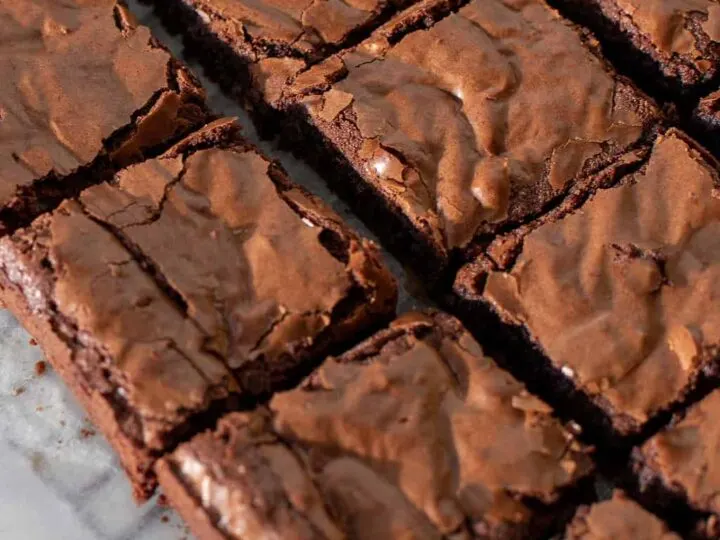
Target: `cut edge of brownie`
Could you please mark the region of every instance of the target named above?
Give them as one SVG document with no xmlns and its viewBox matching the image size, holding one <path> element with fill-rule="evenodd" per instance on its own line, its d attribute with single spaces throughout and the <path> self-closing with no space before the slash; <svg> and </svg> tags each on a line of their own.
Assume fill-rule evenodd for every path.
<svg viewBox="0 0 720 540">
<path fill-rule="evenodd" d="M 642 89 L 654 97 L 668 102 L 679 100 L 680 105 L 686 107 L 720 82 L 720 46 L 712 44 L 700 27 L 696 14 L 691 17 L 689 30 L 703 49 L 710 52 L 716 59 L 715 69 L 707 77 L 687 60 L 676 54 L 669 55 L 658 50 L 649 38 L 637 29 L 631 19 L 612 3 L 605 0 L 593 0 L 589 2 L 581 0 L 547 0 L 565 16 L 578 23 L 591 29 L 601 39 L 609 59 L 624 73 L 630 75 Z M 639 70 L 642 76 L 636 76 Z"/>
<path fill-rule="evenodd" d="M 100 365 L 106 354 L 99 346 L 91 344 L 89 336 L 81 336 L 75 323 L 58 311 L 51 301 L 39 314 L 30 307 L 29 298 L 33 293 L 28 277 L 19 269 L 11 270 L 8 260 L 14 257 L 3 256 L 0 265 L 0 291 L 5 309 L 9 309 L 41 346 L 46 357 L 76 397 L 94 425 L 98 427 L 118 454 L 121 464 L 132 484 L 134 497 L 137 502 L 143 502 L 151 497 L 158 485 L 152 465 L 164 453 L 150 448 L 139 441 L 137 437 L 127 431 L 126 426 L 132 425 L 132 412 L 118 391 L 118 384 L 112 381 L 110 372 Z M 209 391 L 207 398 L 211 400 L 204 410 L 190 414 L 174 429 L 162 434 L 167 453 L 183 441 L 212 426 L 222 413 L 250 406 L 240 402 L 237 395 L 232 394 L 219 399 L 212 398 Z M 54 270 L 45 249 L 41 247 L 43 251 L 36 281 L 42 280 L 46 287 L 52 287 Z M 109 392 L 103 392 L 95 388 L 92 381 L 92 377 L 99 378 L 113 389 Z M 83 372 L 75 356 L 80 352 L 89 356 L 91 362 L 82 362 L 89 370 Z M 30 225 L 35 230 L 46 225 L 41 222 L 47 214 Z M 12 273 L 20 274 L 13 280 Z M 26 291 L 24 285 L 29 285 L 30 290 Z"/>
<path fill-rule="evenodd" d="M 184 161 L 196 152 L 209 148 L 255 152 L 268 162 L 268 175 L 283 202 L 301 219 L 308 220 L 323 230 L 319 234 L 319 241 L 330 255 L 345 266 L 345 271 L 352 283 L 345 297 L 336 304 L 328 314 L 330 321 L 324 330 L 299 351 L 294 351 L 292 358 L 282 362 L 276 373 L 265 366 L 261 355 L 257 361 L 244 363 L 233 371 L 244 391 L 252 393 L 253 400 L 264 400 L 275 392 L 293 387 L 327 355 L 341 350 L 344 345 L 356 343 L 391 320 L 395 316 L 398 294 L 396 281 L 384 264 L 378 248 L 374 243 L 360 238 L 336 216 L 328 211 L 324 203 L 303 187 L 293 182 L 279 163 L 264 156 L 255 146 L 240 135 L 241 127 L 234 118 L 223 118 L 210 123 L 173 147 L 164 156 L 179 157 Z M 181 291 L 174 288 L 157 263 L 121 229 L 92 215 L 79 196 L 77 202 L 86 216 L 117 239 L 156 284 L 197 327 L 202 328 L 193 318 Z M 349 262 L 354 252 L 363 252 L 365 263 L 357 276 Z M 308 204 L 304 207 L 286 194 L 293 191 Z"/>
<path fill-rule="evenodd" d="M 525 326 L 507 318 L 482 297 L 487 275 L 495 270 L 510 271 L 522 250 L 524 238 L 534 230 L 546 223 L 555 222 L 576 211 L 599 190 L 611 189 L 632 181 L 635 174 L 644 170 L 651 154 L 646 152 L 635 160 L 630 160 L 622 173 L 612 182 L 586 193 L 579 193 L 539 219 L 496 239 L 486 252 L 477 256 L 475 260 L 463 266 L 455 276 L 452 291 L 443 296 L 442 301 L 457 312 L 460 319 L 499 362 L 506 369 L 554 408 L 561 417 L 578 421 L 584 428 L 583 439 L 606 450 L 606 454 L 598 459 L 598 464 L 613 474 L 618 473 L 618 463 L 625 463 L 632 446 L 646 440 L 669 422 L 674 415 L 705 397 L 720 383 L 720 362 L 717 354 L 710 351 L 703 351 L 704 356 L 698 359 L 689 383 L 678 397 L 661 410 L 657 410 L 642 424 L 626 415 L 618 414 L 608 402 L 599 395 L 593 396 L 578 388 L 572 378 L 556 367 Z M 686 141 L 701 159 L 720 168 L 717 161 L 691 138 L 674 127 L 664 133 L 671 133 Z M 519 362 L 511 358 L 523 358 Z"/>
<path fill-rule="evenodd" d="M 572 518 L 579 505 L 590 503 L 595 497 L 595 474 L 592 468 L 572 484 L 556 489 L 556 499 L 552 502 L 544 502 L 537 498 L 516 493 L 511 490 L 506 491 L 509 496 L 518 498 L 532 510 L 532 518 L 527 522 L 511 526 L 506 523 L 500 523 L 494 528 L 490 525 L 488 531 L 479 536 L 472 534 L 472 538 L 544 538 L 563 529 Z M 202 538 L 223 540 L 227 537 L 219 531 L 218 522 L 223 518 L 202 505 L 202 495 L 186 482 L 174 459 L 173 454 L 168 454 L 156 463 L 155 469 L 164 493 L 172 505 L 180 514 L 195 534 Z M 411 320 L 409 316 L 400 317 L 402 324 L 396 327 L 390 326 L 334 359 L 340 363 L 371 363 L 373 358 L 381 353 L 385 346 L 406 336 L 421 338 L 433 332 L 438 332 L 441 338 L 456 339 L 466 331 L 454 316 L 432 309 L 422 311 L 420 315 L 430 317 L 430 321 L 420 319 Z M 284 447 L 295 453 L 290 443 L 285 442 Z M 303 458 L 297 454 L 298 463 L 304 463 Z M 216 442 L 221 443 L 222 437 L 215 437 Z M 281 436 L 276 434 L 280 442 L 284 442 Z M 312 376 L 306 380 L 311 385 Z M 257 414 L 257 410 L 245 414 Z M 193 445 L 191 440 L 184 445 Z M 212 435 L 217 435 L 217 431 L 211 431 Z M 252 422 L 250 417 L 246 422 Z"/>
<path fill-rule="evenodd" d="M 167 52 L 169 56 L 166 72 L 167 81 L 165 88 L 160 89 L 141 107 L 133 113 L 126 124 L 118 128 L 103 141 L 103 147 L 91 161 L 64 175 L 59 175 L 54 171 L 36 179 L 29 185 L 18 187 L 14 196 L 9 203 L 0 208 L 0 235 L 6 235 L 28 225 L 37 217 L 58 207 L 63 200 L 75 197 L 84 189 L 107 180 L 122 167 L 160 154 L 183 137 L 214 118 L 205 101 L 205 92 L 200 83 L 185 65 L 173 57 L 169 50 L 152 36 L 149 40 L 149 47 Z M 137 26 L 133 17 L 119 2 L 115 7 L 115 24 L 120 32 L 128 32 Z M 176 128 L 169 134 L 164 124 Z"/>
</svg>

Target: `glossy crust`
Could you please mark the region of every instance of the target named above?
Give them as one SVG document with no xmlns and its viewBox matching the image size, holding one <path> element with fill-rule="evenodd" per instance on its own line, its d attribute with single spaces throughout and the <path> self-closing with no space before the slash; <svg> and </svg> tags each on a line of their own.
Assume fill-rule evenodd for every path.
<svg viewBox="0 0 720 540">
<path fill-rule="evenodd" d="M 716 356 L 720 340 L 716 325 L 720 315 L 713 301 L 717 275 L 715 231 L 720 225 L 719 179 L 715 163 L 696 144 L 672 129 L 658 139 L 647 162 L 637 172 L 627 175 L 618 187 L 598 191 L 576 212 L 557 212 L 527 230 L 526 236 L 509 242 L 511 256 L 502 250 L 504 239 L 497 240 L 497 259 L 493 250 L 460 272 L 454 288 L 465 303 L 466 315 L 477 324 L 486 317 L 495 317 L 510 325 L 505 331 L 512 347 L 520 347 L 533 355 L 527 366 L 517 366 L 519 370 L 538 371 L 536 379 L 546 392 L 554 392 L 570 411 L 596 430 L 595 435 L 618 443 L 641 433 L 695 390 L 700 382 L 713 381 L 717 376 Z"/>
<path fill-rule="evenodd" d="M 623 54 L 618 55 L 618 61 L 636 74 L 641 67 L 640 77 L 647 77 L 648 86 L 659 85 L 658 91 L 665 89 L 690 96 L 716 83 L 720 75 L 720 4 L 713 0 L 555 0 L 556 4 L 563 7 L 609 42 L 620 47 Z"/>
<path fill-rule="evenodd" d="M 597 185 L 597 174 L 629 149 L 642 147 L 659 117 L 655 105 L 603 61 L 592 38 L 563 19 L 542 0 L 517 1 L 472 1 L 454 13 L 429 24 L 414 8 L 374 33 L 372 38 L 297 75 L 277 98 L 278 107 L 288 110 L 292 121 L 285 137 L 339 189 L 348 189 L 358 196 L 357 210 L 373 224 L 376 207 L 395 215 L 400 225 L 380 226 L 382 237 L 392 239 L 401 228 L 430 255 L 429 262 L 443 267 L 453 255 L 465 256 L 497 232 L 509 229 L 548 209 L 574 187 Z M 274 79 L 268 76 L 267 96 L 272 94 Z"/>
<path fill-rule="evenodd" d="M 265 409 L 224 417 L 216 431 L 202 434 L 157 464 L 157 470 L 166 494 L 201 539 L 254 537 L 387 539 L 398 538 L 540 538 L 569 516 L 570 500 L 578 501 L 592 464 L 585 449 L 551 416 L 551 409 L 493 363 L 454 318 L 433 312 L 406 314 L 382 332 L 342 356 L 328 359 L 299 389 L 276 395 Z"/>
<path fill-rule="evenodd" d="M 69 1 L 60 3 L 49 0 L 3 0 L 0 4 L 0 30 L 4 43 L 0 61 L 1 84 L 0 100 L 0 231 L 7 232 L 30 222 L 32 218 L 92 183 L 99 181 L 114 169 L 166 149 L 178 138 L 207 120 L 204 93 L 190 73 L 155 42 L 147 28 L 137 25 L 122 3 L 112 0 Z"/>
<path fill-rule="evenodd" d="M 296 384 L 330 349 L 360 337 L 393 317 L 398 293 L 394 279 L 382 263 L 377 246 L 354 235 L 334 213 L 316 198 L 292 182 L 281 168 L 237 135 L 238 125 L 230 119 L 216 121 L 163 156 L 126 168 L 116 175 L 114 181 L 88 189 L 78 198 L 86 213 L 120 239 L 180 304 L 206 335 L 205 348 L 225 359 L 247 392 L 259 397 Z M 205 132 L 213 133 L 217 143 L 207 148 Z"/>
<path fill-rule="evenodd" d="M 625 540 L 680 540 L 680 536 L 670 531 L 665 523 L 633 501 L 626 497 L 624 493 L 617 490 L 613 493 L 612 499 L 589 506 L 581 507 L 566 531 L 565 540 L 608 540 L 612 539 Z"/>
</svg>

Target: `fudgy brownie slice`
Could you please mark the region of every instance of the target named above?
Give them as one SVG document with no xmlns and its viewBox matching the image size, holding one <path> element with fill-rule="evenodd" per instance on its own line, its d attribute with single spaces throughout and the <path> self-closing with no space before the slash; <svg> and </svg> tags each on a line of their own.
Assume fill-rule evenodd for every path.
<svg viewBox="0 0 720 540">
<path fill-rule="evenodd" d="M 193 135 L 161 157 L 122 169 L 112 181 L 90 188 L 78 198 L 85 212 L 120 240 L 183 307 L 206 335 L 205 348 L 225 359 L 241 383 L 242 390 L 258 397 L 297 384 L 332 348 L 350 340 L 360 341 L 364 333 L 387 322 L 394 316 L 397 294 L 395 280 L 382 263 L 376 245 L 357 237 L 323 203 L 290 181 L 282 169 L 237 135 L 238 128 L 233 119 L 220 120 Z M 214 144 L 206 145 L 209 133 Z"/>
<path fill-rule="evenodd" d="M 515 367 L 546 392 L 557 397 L 556 406 L 592 427 L 595 436 L 621 445 L 659 419 L 658 414 L 682 402 L 701 381 L 714 381 L 718 375 L 717 353 L 720 346 L 720 309 L 715 299 L 720 293 L 720 201 L 718 165 L 680 131 L 672 130 L 658 137 L 647 162 L 637 171 L 624 177 L 618 186 L 597 191 L 578 211 L 558 212 L 540 221 L 522 238 L 501 238 L 481 257 L 461 270 L 454 285 L 467 323 L 516 351 L 508 356 Z M 497 333 L 487 332 L 487 325 L 497 325 Z"/>
<path fill-rule="evenodd" d="M 174 304 L 116 239 L 86 215 L 76 202 L 66 201 L 53 212 L 37 219 L 30 226 L 0 240 L 0 298 L 41 345 L 49 360 L 72 389 L 96 425 L 101 429 L 117 452 L 133 484 L 136 497 L 142 499 L 150 495 L 156 484 L 152 466 L 157 457 L 171 449 L 187 434 L 204 428 L 200 416 L 235 406 L 229 397 L 239 388 L 225 364 L 204 346 L 205 337 L 196 324 Z"/>
<path fill-rule="evenodd" d="M 647 78 L 648 85 L 659 84 L 670 90 L 686 94 L 696 91 L 706 83 L 717 81 L 720 76 L 720 3 L 716 0 L 553 0 L 555 4 L 567 8 L 569 14 L 576 17 L 614 45 L 621 45 L 623 56 L 622 61 L 628 69 L 638 74 L 638 79 Z"/>
<path fill-rule="evenodd" d="M 607 180 L 612 171 L 603 176 L 597 174 L 628 150 L 642 148 L 658 117 L 655 106 L 603 60 L 592 37 L 563 19 L 543 1 L 473 0 L 456 12 L 416 31 L 417 8 L 385 25 L 368 40 L 297 75 L 273 104 L 289 112 L 291 127 L 286 134 L 292 148 L 315 165 L 338 190 L 349 192 L 358 212 L 389 242 L 417 255 L 418 272 L 445 267 L 451 254 L 465 256 L 490 237 L 543 212 L 572 188 L 588 188 Z"/>
<path fill-rule="evenodd" d="M 397 286 L 380 261 L 375 247 L 347 230 L 340 220 L 310 195 L 290 182 L 281 169 L 238 136 L 237 123 L 225 118 L 212 123 L 183 140 L 163 156 L 123 169 L 111 183 L 98 185 L 0 242 L 0 298 L 30 331 L 121 456 L 139 498 L 147 497 L 156 486 L 151 464 L 189 434 L 217 419 L 218 411 L 250 405 L 271 392 L 298 383 L 334 344 L 359 338 L 362 332 L 393 317 Z"/>
<path fill-rule="evenodd" d="M 364 343 L 340 357 L 330 358 L 296 390 L 276 395 L 265 408 L 224 417 L 216 431 L 201 434 L 158 464 L 157 471 L 165 493 L 199 538 L 348 538 L 373 540 L 397 538 L 539 538 L 571 516 L 588 483 L 591 464 L 587 451 L 552 415 L 552 410 L 492 361 L 457 320 L 443 313 L 408 313 Z"/>
<path fill-rule="evenodd" d="M 606 540 L 610 539 L 627 540 L 680 540 L 680 536 L 670 531 L 664 522 L 635 502 L 628 498 L 620 491 L 616 490 L 613 494 L 612 499 L 589 506 L 581 507 L 566 531 L 565 540 Z"/>
<path fill-rule="evenodd" d="M 189 72 L 154 41 L 146 27 L 137 26 L 123 4 L 113 0 L 72 0 L 61 2 L 50 0 L 1 0 L 0 5 L 0 32 L 4 39 L 0 59 L 0 233 L 29 223 L 33 217 L 100 178 L 114 168 L 171 146 L 168 141 L 179 137 L 205 121 L 204 93 Z"/>
<path fill-rule="evenodd" d="M 720 463 L 720 391 L 715 391 L 690 409 L 685 416 L 678 416 L 672 425 L 653 437 L 633 454 L 633 468 L 637 478 L 641 495 L 648 504 L 670 515 L 683 514 L 684 521 L 688 522 L 688 516 L 699 524 L 695 533 L 702 537 L 717 538 L 720 533 L 720 501 L 717 495 L 720 490 L 720 471 L 715 464 L 716 458 Z"/>
</svg>

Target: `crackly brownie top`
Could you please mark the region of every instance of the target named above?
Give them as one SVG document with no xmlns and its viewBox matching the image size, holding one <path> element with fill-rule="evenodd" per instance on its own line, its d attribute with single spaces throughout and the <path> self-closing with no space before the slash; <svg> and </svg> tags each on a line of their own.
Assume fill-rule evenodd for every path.
<svg viewBox="0 0 720 540">
<path fill-rule="evenodd" d="M 222 516 L 217 525 L 234 538 L 255 537 L 270 533 L 297 538 L 440 538 L 452 532 L 500 537 L 524 531 L 539 503 L 554 503 L 563 487 L 572 485 L 589 471 L 590 463 L 587 453 L 551 415 L 551 409 L 483 354 L 477 342 L 455 320 L 444 314 L 413 314 L 402 316 L 392 326 L 340 358 L 330 358 L 298 389 L 274 396 L 267 410 L 228 416 L 215 434 L 206 433 L 180 448 L 171 459 L 171 467 L 210 514 Z"/>
<path fill-rule="evenodd" d="M 0 127 L 0 203 L 6 203 L 15 193 L 17 186 L 24 186 L 52 172 L 64 175 L 89 162 L 105 148 L 122 161 L 131 158 L 142 148 L 156 144 L 176 131 L 184 87 L 193 84 L 187 80 L 175 80 L 178 75 L 168 66 L 171 59 L 166 51 L 152 45 L 149 29 L 136 27 L 126 9 L 113 0 L 0 0 Z M 126 126 L 133 126 L 132 130 L 124 133 L 107 148 L 113 135 Z"/>
<path fill-rule="evenodd" d="M 464 247 L 479 231 L 493 229 L 503 222 L 521 219 L 538 210 L 593 165 L 593 158 L 620 150 L 639 140 L 651 107 L 611 72 L 586 44 L 578 31 L 540 0 L 476 0 L 425 30 L 413 31 L 400 39 L 388 28 L 350 52 L 334 57 L 297 77 L 285 97 L 298 93 L 317 125 L 349 155 L 359 169 L 440 245 L 446 248 Z"/>
<path fill-rule="evenodd" d="M 561 219 L 540 226 L 525 239 L 522 251 L 510 270 L 490 272 L 483 294 L 506 319 L 525 326 L 553 363 L 591 395 L 600 394 L 617 411 L 639 422 L 679 397 L 701 365 L 707 361 L 720 344 L 720 308 L 714 298 L 720 293 L 720 201 L 717 169 L 677 132 L 672 130 L 657 140 L 645 168 L 624 180 L 621 186 L 599 191 L 579 210 Z"/>
<path fill-rule="evenodd" d="M 189 0 L 195 10 L 206 23 L 223 32 L 225 39 L 247 40 L 257 56 L 294 56 L 298 54 L 311 59 L 318 56 L 325 47 L 339 45 L 355 30 L 371 24 L 384 12 L 392 7 L 407 4 L 410 0 L 291 0 Z"/>
<path fill-rule="evenodd" d="M 365 324 L 376 313 L 393 313 L 396 290 L 393 278 L 381 264 L 375 246 L 354 236 L 333 213 L 304 191 L 289 182 L 281 169 L 241 140 L 226 148 L 212 147 L 182 154 L 171 153 L 122 170 L 113 184 L 104 184 L 85 190 L 80 199 L 87 212 L 129 240 L 187 305 L 188 313 L 208 335 L 207 347 L 224 356 L 234 369 L 256 359 L 276 365 L 280 377 L 285 356 L 298 354 L 323 332 L 341 324 Z M 345 306 L 345 314 L 334 312 L 342 302 Z"/>
<path fill-rule="evenodd" d="M 671 532 L 663 521 L 628 498 L 621 492 L 616 489 L 611 500 L 600 502 L 588 507 L 582 507 L 578 512 L 566 531 L 565 540 L 599 540 L 622 539 L 647 540 L 680 540 L 679 536 Z"/>
<path fill-rule="evenodd" d="M 667 60 L 676 59 L 678 55 L 690 63 L 700 77 L 705 73 L 716 73 L 720 66 L 720 2 L 716 0 L 611 0 L 621 11 L 624 25 L 630 24 L 646 37 L 660 57 Z"/>
<path fill-rule="evenodd" d="M 78 370 L 82 372 L 90 391 L 102 394 L 111 405 L 122 430 L 139 444 L 156 449 L 163 449 L 166 435 L 190 414 L 204 410 L 212 399 L 225 396 L 234 384 L 226 368 L 214 356 L 203 351 L 203 335 L 173 303 L 111 234 L 87 217 L 76 202 L 65 202 L 56 212 L 39 217 L 30 227 L 0 240 L 0 267 L 9 281 L 23 293 L 31 316 L 45 319 L 68 349 L 67 353 Z"/>
<path fill-rule="evenodd" d="M 720 513 L 720 499 L 717 494 L 720 490 L 720 466 L 716 466 L 720 452 L 720 392 L 715 391 L 696 405 L 692 407 L 684 418 L 652 438 L 642 447 L 641 454 L 645 465 L 667 485 L 678 487 L 687 497 L 692 506 L 701 511 Z"/>
</svg>

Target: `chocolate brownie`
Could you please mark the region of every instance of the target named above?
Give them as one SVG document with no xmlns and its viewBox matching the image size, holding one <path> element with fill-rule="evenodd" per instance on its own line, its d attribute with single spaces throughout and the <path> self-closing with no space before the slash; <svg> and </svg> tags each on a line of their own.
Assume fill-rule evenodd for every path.
<svg viewBox="0 0 720 540">
<path fill-rule="evenodd" d="M 391 244 L 416 252 L 418 270 L 442 269 L 453 255 L 465 256 L 492 236 L 545 211 L 572 188 L 588 187 L 608 180 L 614 173 L 598 174 L 628 150 L 644 148 L 659 116 L 654 104 L 604 62 L 591 36 L 564 20 L 543 1 L 475 0 L 426 28 L 416 29 L 407 19 L 418 15 L 413 9 L 375 32 L 370 39 L 301 73 L 288 84 L 273 105 L 289 112 L 291 125 L 284 137 L 340 190 L 349 192 L 357 210 Z"/>
<path fill-rule="evenodd" d="M 714 459 L 720 459 L 720 391 L 715 391 L 690 409 L 685 416 L 679 416 L 672 425 L 653 437 L 633 454 L 633 469 L 637 476 L 641 496 L 660 511 L 675 515 L 685 508 L 685 522 L 688 515 L 695 517 L 692 521 L 700 523 L 698 531 L 702 537 L 717 538 L 720 534 L 720 501 L 717 495 L 720 490 L 720 471 L 714 467 Z"/>
<path fill-rule="evenodd" d="M 330 348 L 393 316 L 397 291 L 393 279 L 379 260 L 375 247 L 347 230 L 340 220 L 310 195 L 291 183 L 282 170 L 238 136 L 239 127 L 231 120 L 218 120 L 183 140 L 164 155 L 123 169 L 112 182 L 98 185 L 0 242 L 0 298 L 31 332 L 121 456 L 139 498 L 149 496 L 155 485 L 151 467 L 156 458 L 227 408 L 246 407 L 275 390 L 298 382 Z"/>
<path fill-rule="evenodd" d="M 114 0 L 0 0 L 0 31 L 4 45 L 0 57 L 0 157 L 0 234 L 28 223 L 41 212 L 56 205 L 66 196 L 77 192 L 113 169 L 169 146 L 167 142 L 182 135 L 205 121 L 204 93 L 190 73 L 153 40 L 148 29 L 136 24 L 124 5 Z"/>
<path fill-rule="evenodd" d="M 663 414 L 718 377 L 717 351 L 720 344 L 720 311 L 714 297 L 720 293 L 720 243 L 720 178 L 716 162 L 678 130 L 670 130 L 658 138 L 647 161 L 639 169 L 623 178 L 618 186 L 597 191 L 578 211 L 560 211 L 532 226 L 523 238 L 501 238 L 482 256 L 464 267 L 457 276 L 455 287 L 466 322 L 515 352 L 509 355 L 514 367 L 544 392 L 557 396 L 556 406 L 578 417 L 600 441 L 622 446 L 660 421 Z M 486 329 L 496 324 L 497 334 Z"/>
<path fill-rule="evenodd" d="M 270 137 L 277 131 L 277 117 L 264 101 L 268 99 L 264 92 L 275 94 L 273 87 L 283 82 L 285 78 L 343 48 L 360 41 L 404 6 L 419 2 L 419 0 L 369 0 L 347 2 L 343 0 L 312 0 L 305 2 L 284 0 L 143 0 L 155 5 L 157 12 L 171 29 L 183 34 L 188 54 L 197 57 L 211 76 L 229 93 L 243 102 L 254 112 L 261 134 Z M 424 0 L 436 10 L 447 10 L 450 6 L 460 4 L 460 0 Z"/>
<path fill-rule="evenodd" d="M 260 396 L 298 383 L 310 370 L 312 360 L 322 360 L 330 348 L 352 339 L 357 342 L 370 327 L 386 322 L 394 316 L 397 294 L 394 278 L 382 264 L 376 245 L 355 236 L 335 214 L 309 193 L 291 182 L 282 169 L 237 135 L 237 124 L 231 119 L 217 121 L 204 131 L 213 131 L 217 144 L 207 148 L 201 131 L 159 158 L 136 164 L 120 171 L 113 181 L 89 188 L 78 198 L 86 214 L 115 235 L 177 300 L 206 336 L 205 348 L 224 359 L 235 373 L 244 391 Z"/>
<path fill-rule="evenodd" d="M 641 82 L 646 82 L 648 87 L 659 85 L 675 93 L 691 94 L 710 84 L 716 84 L 720 76 L 720 2 L 716 0 L 552 0 L 556 4 L 567 9 L 567 14 L 587 25 L 608 41 L 609 48 L 619 48 L 617 56 L 620 63 Z"/>
<path fill-rule="evenodd" d="M 226 416 L 215 431 L 201 434 L 158 463 L 157 470 L 164 492 L 199 538 L 352 538 L 356 539 L 425 538 L 539 538 L 570 517 L 586 486 L 592 466 L 587 450 L 552 415 L 552 410 L 492 361 L 457 320 L 443 313 L 408 313 L 365 342 L 340 357 L 330 358 L 297 389 L 276 395 L 265 408 Z"/>
<path fill-rule="evenodd" d="M 158 456 L 178 443 L 186 432 L 202 429 L 203 424 L 192 426 L 205 413 L 233 406 L 230 398 L 238 386 L 223 362 L 204 347 L 205 337 L 190 318 L 180 310 L 142 269 L 129 252 L 109 233 L 87 216 L 77 202 L 65 201 L 53 212 L 40 217 L 30 226 L 0 240 L 0 298 L 41 345 L 49 360 L 72 389 L 96 425 L 101 429 L 117 452 L 139 498 L 149 497 L 156 484 L 151 467 Z"/>
<path fill-rule="evenodd" d="M 620 491 L 616 490 L 613 494 L 612 499 L 589 506 L 581 507 L 566 531 L 565 540 L 607 540 L 611 539 L 628 540 L 680 540 L 680 536 L 670 531 L 664 522 L 627 497 Z"/>
</svg>

